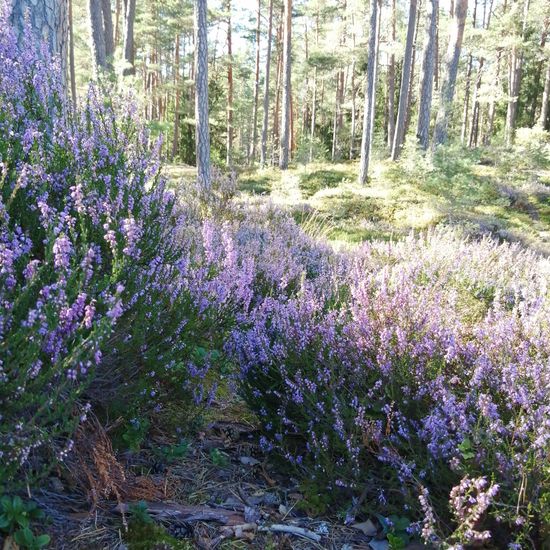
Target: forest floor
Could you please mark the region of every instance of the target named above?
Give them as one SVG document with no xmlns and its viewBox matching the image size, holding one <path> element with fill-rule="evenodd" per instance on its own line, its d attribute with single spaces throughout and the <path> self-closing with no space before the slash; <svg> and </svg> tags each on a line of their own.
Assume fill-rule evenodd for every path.
<svg viewBox="0 0 550 550">
<path fill-rule="evenodd" d="M 550 170 L 546 165 L 524 166 L 514 158 L 507 158 L 496 152 L 479 153 L 450 151 L 448 155 L 429 164 L 415 155 L 396 163 L 381 159 L 372 166 L 372 177 L 366 186 L 357 185 L 358 163 L 354 161 L 341 163 L 316 163 L 296 166 L 283 173 L 276 168 L 239 170 L 236 181 L 241 195 L 236 200 L 268 200 L 288 210 L 306 231 L 321 235 L 338 246 L 352 246 L 367 240 L 400 238 L 413 231 L 421 231 L 440 225 L 459 227 L 473 237 L 489 235 L 500 240 L 517 241 L 544 254 L 550 254 Z M 168 165 L 165 172 L 171 180 L 194 178 L 193 167 Z"/>
</svg>

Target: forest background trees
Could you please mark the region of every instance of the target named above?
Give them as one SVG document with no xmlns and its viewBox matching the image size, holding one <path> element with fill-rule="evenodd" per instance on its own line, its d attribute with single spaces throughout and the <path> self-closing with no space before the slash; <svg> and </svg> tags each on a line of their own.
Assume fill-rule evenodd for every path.
<svg viewBox="0 0 550 550">
<path fill-rule="evenodd" d="M 454 141 L 470 148 L 500 142 L 512 145 L 517 127 L 550 127 L 548 100 L 550 93 L 550 49 L 547 38 L 550 24 L 550 5 L 544 0 L 446 0 L 260 0 L 244 3 L 227 0 L 212 0 L 208 2 L 207 57 L 209 122 L 213 164 L 233 166 L 254 164 L 288 166 L 289 162 L 336 161 L 362 157 L 359 181 L 367 182 L 370 156 L 398 158 L 403 146 L 419 145 L 423 150 Z M 76 72 L 71 76 L 71 62 L 67 63 L 68 78 L 74 82 L 77 95 L 83 95 L 87 81 L 94 75 L 118 87 L 131 87 L 140 95 L 144 118 L 155 133 L 164 135 L 164 155 L 171 160 L 188 164 L 196 164 L 195 133 L 198 120 L 195 111 L 196 92 L 202 89 L 197 78 L 197 39 L 193 0 L 70 0 L 74 42 L 66 38 L 75 60 Z"/>
</svg>

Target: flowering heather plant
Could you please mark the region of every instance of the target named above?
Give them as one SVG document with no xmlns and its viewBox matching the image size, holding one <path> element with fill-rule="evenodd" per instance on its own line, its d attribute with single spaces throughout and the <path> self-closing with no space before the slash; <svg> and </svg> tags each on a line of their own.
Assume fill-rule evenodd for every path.
<svg viewBox="0 0 550 550">
<path fill-rule="evenodd" d="M 356 254 L 344 285 L 350 298 L 336 301 L 306 282 L 296 298 L 267 299 L 253 310 L 247 323 L 235 332 L 229 347 L 240 365 L 242 394 L 258 416 L 264 428 L 264 447 L 277 450 L 311 480 L 312 474 L 320 485 L 351 496 L 366 489 L 374 501 L 386 484 L 383 502 L 389 507 L 414 506 L 420 520 L 423 512 L 417 497 L 433 503 L 439 518 L 432 529 L 425 529 L 426 537 L 443 536 L 466 543 L 493 536 L 498 544 L 519 543 L 536 536 L 543 520 L 549 487 L 547 460 L 550 450 L 550 338 L 548 289 L 549 262 L 514 246 L 467 242 L 452 234 L 434 234 L 400 243 L 370 243 Z M 486 487 L 476 480 L 461 488 L 461 478 L 491 480 L 494 485 L 483 502 Z M 458 494 L 469 494 L 469 507 L 458 506 Z M 451 509 L 445 513 L 450 496 Z"/>
</svg>

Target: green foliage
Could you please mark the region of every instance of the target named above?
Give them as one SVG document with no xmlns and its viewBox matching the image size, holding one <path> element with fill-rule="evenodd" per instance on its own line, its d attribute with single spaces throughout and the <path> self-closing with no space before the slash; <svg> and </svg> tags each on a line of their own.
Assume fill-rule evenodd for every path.
<svg viewBox="0 0 550 550">
<path fill-rule="evenodd" d="M 212 462 L 215 466 L 223 468 L 228 466 L 229 462 L 227 455 L 218 449 L 214 448 L 210 450 L 210 458 Z"/>
<path fill-rule="evenodd" d="M 28 550 L 38 550 L 45 547 L 49 544 L 50 540 L 50 536 L 46 534 L 38 535 L 34 535 L 32 531 L 28 528 L 24 528 L 15 532 L 14 537 L 15 542 L 21 547 Z"/>
<path fill-rule="evenodd" d="M 31 529 L 31 523 L 45 519 L 45 513 L 32 501 L 25 501 L 17 495 L 12 496 L 4 495 L 0 499 L 0 532 L 8 535 L 12 535 L 16 543 L 22 548 L 28 550 L 36 550 L 46 547 L 50 541 L 50 536 L 46 534 L 39 535 L 35 535 Z"/>
</svg>

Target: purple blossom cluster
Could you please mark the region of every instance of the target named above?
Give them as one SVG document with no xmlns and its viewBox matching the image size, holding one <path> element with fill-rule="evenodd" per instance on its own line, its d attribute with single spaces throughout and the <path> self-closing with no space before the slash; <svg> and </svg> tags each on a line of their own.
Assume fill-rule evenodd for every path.
<svg viewBox="0 0 550 550">
<path fill-rule="evenodd" d="M 509 244 L 498 245 L 491 241 L 469 242 L 455 233 L 434 233 L 396 243 L 369 243 L 340 262 L 346 269 L 331 269 L 334 292 L 321 276 L 321 289 L 316 288 L 316 279 L 304 280 L 295 296 L 267 298 L 252 309 L 246 323 L 235 330 L 227 348 L 239 365 L 241 392 L 263 424 L 265 449 L 275 449 L 299 469 L 340 491 L 360 492 L 373 474 L 387 480 L 386 470 L 394 472 L 401 506 L 421 483 L 439 495 L 444 486 L 450 498 L 457 526 L 466 511 L 457 504 L 461 477 L 495 479 L 488 504 L 468 509 L 472 529 L 461 534 L 472 540 L 491 535 L 482 525 L 489 514 L 499 525 L 509 525 L 511 541 L 525 537 L 525 530 L 533 529 L 532 511 L 548 488 L 547 461 L 550 450 L 550 303 L 547 285 L 550 273 L 549 261 Z M 443 499 L 436 508 L 446 510 Z"/>
</svg>

